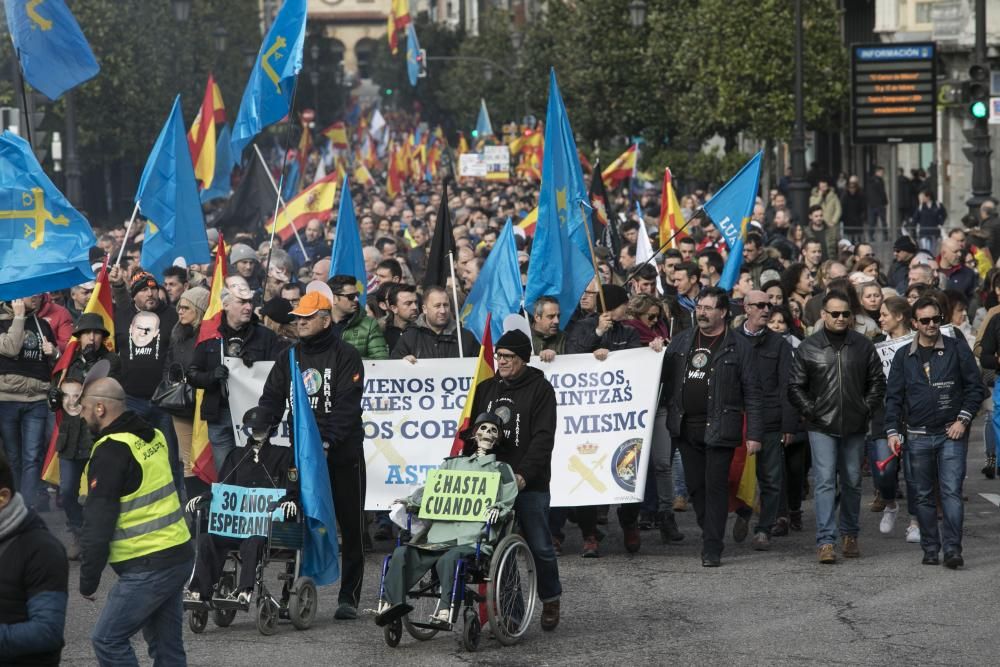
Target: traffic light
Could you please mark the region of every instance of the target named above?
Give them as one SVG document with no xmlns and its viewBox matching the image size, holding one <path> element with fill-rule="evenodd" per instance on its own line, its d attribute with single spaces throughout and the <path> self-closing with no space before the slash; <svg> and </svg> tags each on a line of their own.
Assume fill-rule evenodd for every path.
<svg viewBox="0 0 1000 667">
<path fill-rule="evenodd" d="M 418 74 L 418 78 L 427 78 L 427 70 L 426 49 L 421 48 L 417 55 L 417 61 L 419 68 Z"/>
<path fill-rule="evenodd" d="M 385 90 L 385 94 L 386 96 L 390 96 L 393 94 L 393 90 L 390 88 L 386 88 Z"/>
<path fill-rule="evenodd" d="M 473 129 L 471 132 L 471 135 L 473 139 L 479 138 L 478 137 L 478 131 L 477 129 Z"/>
<path fill-rule="evenodd" d="M 968 93 L 969 112 L 973 119 L 979 120 L 989 118 L 989 108 L 990 86 L 989 82 L 990 74 L 987 66 L 980 64 L 974 64 L 968 69 L 969 74 Z"/>
</svg>

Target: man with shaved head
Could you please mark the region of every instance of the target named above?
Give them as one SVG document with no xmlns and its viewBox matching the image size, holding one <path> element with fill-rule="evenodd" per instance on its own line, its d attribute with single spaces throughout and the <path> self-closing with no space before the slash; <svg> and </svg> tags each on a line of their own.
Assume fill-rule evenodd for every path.
<svg viewBox="0 0 1000 667">
<path fill-rule="evenodd" d="M 971 301 L 975 298 L 978 279 L 978 273 L 973 269 L 965 265 L 965 253 L 963 243 L 959 240 L 950 236 L 941 241 L 939 261 L 942 289 L 957 291 L 965 296 L 967 300 Z"/>
<path fill-rule="evenodd" d="M 138 664 L 129 639 L 141 630 L 156 664 L 186 664 L 182 633 L 183 610 L 182 591 L 193 567 L 193 550 L 173 478 L 165 436 L 127 408 L 125 391 L 116 379 L 104 377 L 86 384 L 81 400 L 81 416 L 95 437 L 81 492 L 87 495 L 81 541 L 80 594 L 93 602 L 105 564 L 109 562 L 118 576 L 93 632 L 92 641 L 99 664 Z"/>
</svg>

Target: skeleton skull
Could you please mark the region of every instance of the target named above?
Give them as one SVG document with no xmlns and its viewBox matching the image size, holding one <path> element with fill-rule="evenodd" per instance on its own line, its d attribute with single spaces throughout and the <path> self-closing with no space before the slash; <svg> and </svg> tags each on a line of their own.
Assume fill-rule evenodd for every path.
<svg viewBox="0 0 1000 667">
<path fill-rule="evenodd" d="M 484 422 L 479 425 L 475 432 L 475 439 L 477 443 L 477 453 L 481 455 L 490 452 L 495 445 L 499 437 L 499 429 L 495 424 L 488 422 Z"/>
</svg>

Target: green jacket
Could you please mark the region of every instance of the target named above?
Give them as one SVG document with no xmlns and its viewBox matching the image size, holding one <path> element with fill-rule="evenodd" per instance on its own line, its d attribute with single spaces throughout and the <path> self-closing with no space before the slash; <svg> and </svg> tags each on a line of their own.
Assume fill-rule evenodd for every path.
<svg viewBox="0 0 1000 667">
<path fill-rule="evenodd" d="M 564 331 L 560 331 L 551 336 L 543 336 L 532 328 L 532 342 L 533 354 L 538 354 L 545 350 L 553 350 L 557 355 L 561 355 L 565 353 L 566 339 L 566 335 Z"/>
<path fill-rule="evenodd" d="M 501 476 L 497 499 L 494 506 L 500 510 L 499 524 L 510 513 L 517 495 L 517 486 L 514 474 L 509 465 L 497 461 L 495 455 L 491 454 L 481 456 L 473 455 L 445 459 L 440 468 L 446 470 L 500 472 Z M 416 534 L 410 542 L 411 545 L 430 550 L 446 550 L 459 545 L 475 544 L 483 531 L 484 522 L 432 520 L 428 531 Z M 406 501 L 407 506 L 412 509 L 420 508 L 424 487 L 420 486 Z M 492 549 L 492 545 L 487 542 L 496 535 L 492 530 L 493 535 L 484 536 L 483 549 L 488 554 Z"/>
<path fill-rule="evenodd" d="M 380 360 L 389 358 L 388 346 L 376 320 L 366 315 L 364 309 L 359 309 L 347 324 L 342 328 L 341 339 L 355 348 L 363 359 L 370 360 Z"/>
</svg>

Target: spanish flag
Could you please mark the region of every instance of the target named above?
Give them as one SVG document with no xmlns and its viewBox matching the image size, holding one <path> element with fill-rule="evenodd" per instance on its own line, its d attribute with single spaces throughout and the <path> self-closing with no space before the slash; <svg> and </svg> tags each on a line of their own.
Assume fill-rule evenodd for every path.
<svg viewBox="0 0 1000 667">
<path fill-rule="evenodd" d="M 196 178 L 201 184 L 202 189 L 206 189 L 212 185 L 215 170 L 217 133 L 226 120 L 225 110 L 220 89 L 211 74 L 209 74 L 203 101 L 198 113 L 193 122 L 188 134 L 188 141 Z"/>
<path fill-rule="evenodd" d="M 325 222 L 331 217 L 337 186 L 337 173 L 335 172 L 315 182 L 286 203 L 285 207 L 277 214 L 278 226 L 275 233 L 283 243 L 289 241 L 293 236 L 292 225 L 299 231 L 303 230 L 310 219 L 319 218 Z M 273 217 L 265 224 L 265 230 L 270 234 L 274 221 Z"/>
<path fill-rule="evenodd" d="M 341 150 L 349 148 L 348 136 L 346 126 L 343 121 L 338 121 L 322 130 L 322 134 L 330 140 L 332 148 Z"/>
<path fill-rule="evenodd" d="M 529 212 L 517 225 L 528 237 L 533 237 L 534 234 L 538 216 L 538 208 L 537 206 Z"/>
<path fill-rule="evenodd" d="M 101 316 L 105 327 L 110 334 L 103 343 L 110 352 L 115 350 L 114 338 L 115 330 L 114 325 L 112 295 L 107 268 L 108 259 L 106 255 L 104 263 L 97 277 L 95 287 L 83 313 L 95 313 Z M 56 412 L 56 421 L 43 464 L 41 478 L 51 484 L 58 485 L 60 480 L 58 455 L 56 451 L 56 443 L 63 414 L 61 409 Z M 74 358 L 79 344 L 75 336 L 70 339 L 65 350 L 53 370 L 53 379 L 57 386 L 61 385 Z"/>
<path fill-rule="evenodd" d="M 201 417 L 201 406 L 204 396 L 204 389 L 196 389 L 195 394 L 194 423 L 193 422 L 191 451 L 192 467 L 194 474 L 208 485 L 218 480 L 206 423 Z M 217 251 L 208 307 L 199 328 L 197 343 L 220 337 L 218 330 L 222 320 L 223 313 L 221 299 L 221 292 L 225 283 L 228 262 L 226 247 L 223 239 L 220 235 Z"/>
<path fill-rule="evenodd" d="M 632 178 L 635 174 L 637 166 L 638 150 L 638 144 L 633 144 L 622 154 L 611 163 L 602 173 L 603 179 L 608 188 L 612 189 L 618 186 L 623 180 Z"/>
<path fill-rule="evenodd" d="M 459 155 L 469 153 L 470 149 L 469 145 L 463 133 L 459 133 L 459 138 L 457 151 Z"/>
<path fill-rule="evenodd" d="M 391 52 L 394 56 L 398 51 L 398 33 L 405 31 L 406 27 L 411 21 L 409 10 L 409 4 L 408 0 L 391 0 L 390 12 L 387 19 L 387 34 Z"/>
<path fill-rule="evenodd" d="M 402 163 L 401 149 L 394 148 L 390 157 L 389 165 L 387 175 L 386 191 L 389 196 L 394 198 L 402 193 L 403 181 L 405 175 Z"/>
<path fill-rule="evenodd" d="M 668 239 L 673 238 L 670 247 L 677 248 L 680 240 L 689 236 L 686 232 L 677 232 L 683 225 L 684 221 L 672 182 L 672 175 L 669 168 L 665 168 L 661 197 L 661 208 L 659 220 L 659 241 L 664 244 Z"/>
<path fill-rule="evenodd" d="M 472 413 L 476 391 L 479 385 L 486 380 L 494 377 L 495 373 L 491 327 L 491 315 L 488 314 L 485 322 L 481 348 L 478 358 L 476 368 L 460 419 L 458 428 L 451 449 L 450 456 L 456 456 L 461 455 L 464 444 L 461 434 L 465 432 L 473 423 L 475 417 Z"/>
<path fill-rule="evenodd" d="M 370 188 L 374 186 L 375 182 L 370 172 L 365 165 L 359 162 L 355 167 L 353 177 L 356 183 L 362 184 L 365 188 Z"/>
</svg>

